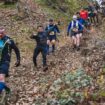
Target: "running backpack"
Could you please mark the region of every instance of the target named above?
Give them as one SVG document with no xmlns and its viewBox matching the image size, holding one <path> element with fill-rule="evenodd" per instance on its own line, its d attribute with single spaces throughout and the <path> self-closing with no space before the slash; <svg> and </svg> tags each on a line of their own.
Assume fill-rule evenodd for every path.
<svg viewBox="0 0 105 105">
<path fill-rule="evenodd" d="M 6 44 L 10 42 L 10 39 L 8 39 L 5 41 L 0 39 L 0 61 L 2 57 L 3 49 L 4 49 Z"/>
<path fill-rule="evenodd" d="M 75 21 L 76 23 L 75 24 L 74 21 L 71 22 L 71 29 L 72 31 L 77 32 L 79 27 L 79 22 L 77 20 Z M 74 28 L 74 23 L 75 25 L 75 26 Z"/>
</svg>

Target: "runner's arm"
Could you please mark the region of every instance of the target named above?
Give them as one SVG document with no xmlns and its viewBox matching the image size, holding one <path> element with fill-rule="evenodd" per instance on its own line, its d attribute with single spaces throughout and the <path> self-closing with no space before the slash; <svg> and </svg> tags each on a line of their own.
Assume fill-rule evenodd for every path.
<svg viewBox="0 0 105 105">
<path fill-rule="evenodd" d="M 71 23 L 70 23 L 67 30 L 67 36 L 69 36 L 69 34 L 71 27 Z"/>
<path fill-rule="evenodd" d="M 37 35 L 31 35 L 30 38 L 33 39 L 37 39 Z"/>
<path fill-rule="evenodd" d="M 55 25 L 56 32 L 59 33 L 60 33 L 60 31 L 57 25 Z"/>
<path fill-rule="evenodd" d="M 21 63 L 20 62 L 20 52 L 18 48 L 14 42 L 15 41 L 11 40 L 11 47 L 15 52 L 17 60 L 17 62 Z"/>
</svg>

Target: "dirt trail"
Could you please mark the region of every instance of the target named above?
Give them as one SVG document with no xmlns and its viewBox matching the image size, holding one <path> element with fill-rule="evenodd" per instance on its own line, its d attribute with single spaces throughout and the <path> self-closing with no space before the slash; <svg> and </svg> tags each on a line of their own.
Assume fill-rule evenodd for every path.
<svg viewBox="0 0 105 105">
<path fill-rule="evenodd" d="M 31 40 L 30 41 L 29 36 L 30 32 L 29 21 L 25 20 L 25 19 L 22 21 L 17 21 L 13 18 L 15 18 L 15 11 L 7 11 L 2 10 L 2 12 L 0 14 L 0 19 L 1 17 L 0 24 L 5 26 L 7 30 L 7 31 L 17 42 L 20 49 L 22 58 L 21 61 L 21 66 L 17 68 L 13 67 L 14 62 L 14 55 L 10 70 L 10 76 L 8 79 L 8 83 L 11 88 L 13 92 L 13 96 L 10 99 L 9 105 L 37 105 L 32 103 L 36 103 L 37 101 L 42 102 L 40 105 L 46 105 L 46 99 L 51 96 L 50 90 L 49 89 L 54 80 L 55 80 L 61 75 L 65 72 L 78 68 L 86 68 L 91 67 L 92 70 L 95 70 L 98 66 L 99 68 L 99 70 L 104 63 L 105 63 L 105 58 L 103 62 L 103 55 L 105 55 L 105 43 L 103 39 L 103 34 L 100 30 L 100 28 L 95 28 L 95 29 L 94 33 L 91 34 L 83 37 L 83 43 L 80 51 L 79 52 L 75 51 L 77 52 L 72 51 L 71 42 L 61 36 L 60 39 L 59 45 L 54 55 L 49 55 L 48 57 L 48 61 L 49 69 L 45 74 L 39 64 L 39 68 L 37 69 L 33 67 L 32 56 L 34 47 L 33 43 L 35 42 Z M 40 15 L 37 15 L 35 21 L 39 21 L 37 20 L 39 16 Z M 40 56 L 38 59 L 40 63 L 41 61 Z M 4 18 L 3 17 L 2 19 L 3 15 L 5 15 Z"/>
<path fill-rule="evenodd" d="M 91 62 L 91 66 L 98 60 L 96 59 L 100 59 L 98 62 L 99 64 L 100 60 L 102 64 L 97 65 L 97 64 L 94 66 L 90 68 L 95 70 L 95 68 L 93 67 L 97 67 L 96 68 L 100 66 L 104 63 L 102 56 L 103 55 L 105 54 L 105 50 L 103 49 L 99 51 L 98 46 L 95 50 L 97 51 L 92 50 L 96 47 L 95 44 L 97 40 L 97 43 L 100 39 L 100 44 L 98 43 L 99 45 L 103 43 L 105 44 L 100 37 L 101 33 L 99 34 L 91 34 L 87 36 L 84 36 L 86 43 L 81 49 L 79 52 L 73 52 L 70 43 L 65 44 L 64 46 L 58 49 L 54 55 L 50 55 L 48 56 L 48 60 L 49 70 L 45 73 L 43 72 L 41 67 L 37 68 L 39 69 L 33 68 L 33 65 L 31 59 L 25 59 L 25 57 L 22 61 L 22 63 L 21 67 L 17 68 L 11 68 L 11 75 L 9 79 L 9 83 L 12 89 L 17 91 L 17 102 L 15 102 L 20 104 L 18 105 L 32 105 L 32 103 L 37 101 L 42 102 L 41 105 L 46 105 L 45 102 L 48 97 L 50 97 L 51 94 L 49 89 L 54 80 L 55 80 L 61 75 L 65 72 L 78 68 L 83 68 L 84 66 L 83 64 L 85 63 L 85 68 L 88 67 L 88 63 Z M 87 54 L 83 55 L 85 49 Z M 100 51 L 104 53 L 104 54 L 101 55 L 100 56 Z M 40 56 L 39 58 L 40 62 L 41 62 Z M 88 49 L 88 53 L 87 51 Z M 94 61 L 95 59 L 96 61 Z M 15 69 L 15 73 L 14 71 Z M 101 46 L 102 48 L 102 45 Z M 43 103 L 45 104 L 42 104 Z"/>
</svg>

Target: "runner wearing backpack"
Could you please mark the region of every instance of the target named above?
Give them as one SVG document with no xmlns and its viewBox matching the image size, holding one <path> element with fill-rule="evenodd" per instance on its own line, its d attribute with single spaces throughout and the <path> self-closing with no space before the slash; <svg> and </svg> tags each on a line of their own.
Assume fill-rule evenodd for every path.
<svg viewBox="0 0 105 105">
<path fill-rule="evenodd" d="M 81 40 L 80 31 L 81 27 L 82 27 L 79 23 L 77 19 L 77 16 L 75 15 L 74 14 L 73 19 L 70 23 L 68 27 L 67 34 L 68 37 L 70 35 L 72 39 L 73 45 L 73 49 L 76 49 L 78 52 L 80 49 L 80 38 Z"/>
<path fill-rule="evenodd" d="M 105 16 L 105 0 L 102 0 L 101 4 L 102 14 L 104 18 Z"/>
<path fill-rule="evenodd" d="M 16 67 L 20 65 L 20 54 L 19 50 L 16 46 L 13 40 L 5 34 L 5 29 L 4 28 L 0 28 L 0 93 L 3 92 L 1 91 L 5 89 L 7 92 L 10 92 L 10 90 L 8 86 L 7 86 L 5 82 L 5 78 L 9 76 L 9 68 L 11 59 L 11 55 L 12 49 L 14 50 L 16 55 L 17 61 L 15 64 Z"/>
<path fill-rule="evenodd" d="M 34 66 L 37 68 L 38 64 L 37 62 L 37 58 L 40 53 L 42 54 L 43 64 L 43 70 L 44 72 L 48 70 L 47 61 L 47 55 L 49 48 L 48 50 L 47 40 L 49 40 L 49 33 L 53 31 L 56 26 L 55 25 L 51 28 L 49 30 L 45 31 L 43 26 L 41 25 L 40 24 L 37 28 L 37 34 L 35 35 L 31 35 L 30 38 L 35 40 L 36 42 L 36 46 L 34 50 L 33 59 Z"/>
<path fill-rule="evenodd" d="M 54 20 L 52 19 L 49 20 L 49 24 L 46 28 L 45 31 L 47 31 L 51 29 L 52 28 L 54 29 L 48 34 L 48 41 L 47 39 L 48 49 L 49 49 L 50 44 L 52 47 L 52 54 L 55 50 L 55 46 L 57 38 L 57 33 L 60 34 L 60 31 L 57 25 L 54 24 Z M 48 53 L 49 55 L 49 50 Z M 55 28 L 53 28 L 53 27 L 54 27 Z"/>
<path fill-rule="evenodd" d="M 96 25 L 97 25 L 98 22 L 99 24 L 98 14 L 98 10 L 97 12 L 95 5 L 94 7 L 94 3 L 89 3 L 88 10 L 90 21 L 92 23 Z"/>
<path fill-rule="evenodd" d="M 77 15 L 77 19 L 79 23 L 81 26 L 79 30 L 80 37 L 82 37 L 84 31 L 85 21 L 84 19 L 80 17 L 80 13 L 78 12 L 75 14 Z"/>
<path fill-rule="evenodd" d="M 82 8 L 79 13 L 78 15 L 77 13 L 77 15 L 84 20 L 84 26 L 89 29 L 91 24 L 90 25 L 89 18 L 88 19 L 89 15 L 87 9 L 88 8 Z M 79 16 L 79 15 L 80 15 L 81 16 Z"/>
</svg>

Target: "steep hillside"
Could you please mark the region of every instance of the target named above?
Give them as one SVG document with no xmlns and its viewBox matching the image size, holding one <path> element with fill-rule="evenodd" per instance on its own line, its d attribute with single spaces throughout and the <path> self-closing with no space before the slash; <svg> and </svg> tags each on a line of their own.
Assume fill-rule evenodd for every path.
<svg viewBox="0 0 105 105">
<path fill-rule="evenodd" d="M 59 4 L 60 0 L 58 0 L 55 7 L 50 6 L 53 4 L 46 4 L 49 6 L 46 6 L 45 2 L 40 0 L 36 0 L 34 12 L 31 15 L 31 17 L 22 18 L 17 16 L 17 11 L 15 7 L 13 5 L 10 9 L 10 7 L 3 8 L 5 7 L 1 4 L 0 11 L 0 25 L 2 25 L 6 28 L 7 32 L 16 42 L 21 52 L 21 66 L 17 68 L 14 67 L 15 57 L 14 55 L 12 58 L 12 62 L 10 70 L 10 76 L 7 81 L 12 90 L 12 94 L 8 103 L 8 105 L 72 105 L 76 105 L 74 104 L 69 104 L 69 102 L 67 99 L 65 104 L 65 97 L 68 99 L 70 98 L 67 93 L 70 92 L 70 88 L 68 92 L 68 84 L 66 88 L 65 85 L 66 81 L 64 84 L 57 90 L 61 90 L 56 92 L 58 94 L 54 94 L 54 93 L 56 89 L 55 86 L 52 90 L 53 84 L 57 84 L 57 88 L 60 82 L 59 81 L 61 77 L 61 79 L 71 72 L 75 72 L 76 69 L 83 69 L 89 77 L 90 75 L 92 79 L 92 86 L 89 91 L 87 88 L 82 92 L 85 94 L 84 97 L 85 102 L 81 104 L 80 102 L 78 105 L 94 105 L 94 103 L 97 105 L 104 105 L 105 88 L 104 90 L 105 85 L 104 80 L 105 82 L 105 73 L 104 69 L 105 65 L 105 51 L 104 22 L 101 26 L 97 27 L 93 27 L 94 32 L 83 36 L 82 48 L 81 48 L 80 52 L 73 52 L 71 42 L 71 40 L 65 37 L 66 33 L 67 22 L 68 18 L 65 14 L 65 12 L 61 12 L 60 9 L 61 5 L 64 5 L 64 9 L 65 7 L 68 14 L 69 10 L 71 14 L 78 8 L 80 7 L 78 1 L 76 0 L 70 0 L 66 2 Z M 48 62 L 49 70 L 46 72 L 42 72 L 41 59 L 40 55 L 38 59 L 39 65 L 38 69 L 34 68 L 33 65 L 32 59 L 35 42 L 28 37 L 33 33 L 36 33 L 36 28 L 38 24 L 48 25 L 47 24 L 48 19 L 53 17 L 56 21 L 60 21 L 62 22 L 61 26 L 59 26 L 61 30 L 61 36 L 58 37 L 60 42 L 58 43 L 57 41 L 57 45 L 56 52 L 53 56 L 52 54 L 48 56 Z M 69 7 L 68 3 L 69 1 L 72 8 L 69 9 Z M 79 92 L 78 88 L 77 90 L 72 90 L 75 92 Z M 56 104 L 60 102 L 63 104 Z M 91 95 L 92 91 L 94 93 Z M 95 94 L 95 93 L 99 93 L 100 94 Z M 57 82 L 55 81 L 58 80 Z"/>
</svg>

